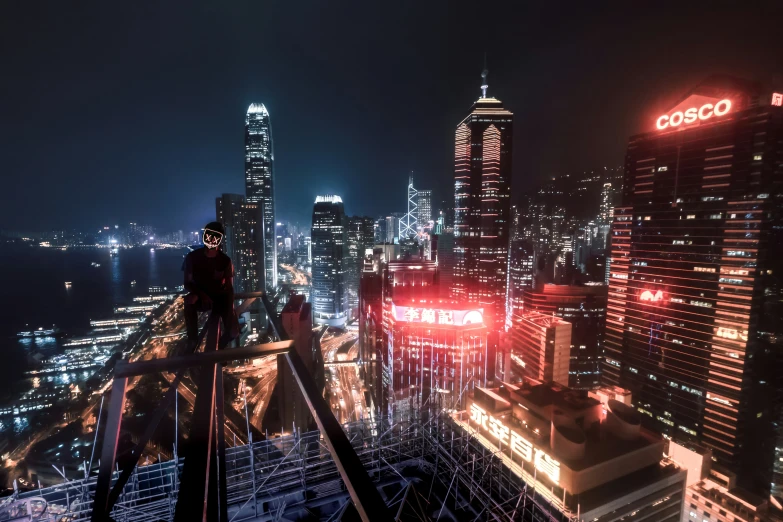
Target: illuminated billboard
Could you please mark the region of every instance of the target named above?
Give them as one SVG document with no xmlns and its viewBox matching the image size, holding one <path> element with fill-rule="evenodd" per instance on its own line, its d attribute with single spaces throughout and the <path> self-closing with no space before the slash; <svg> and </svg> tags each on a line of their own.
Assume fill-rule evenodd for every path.
<svg viewBox="0 0 783 522">
<path fill-rule="evenodd" d="M 560 463 L 541 449 L 536 447 L 519 433 L 509 427 L 500 419 L 494 417 L 476 403 L 470 403 L 470 421 L 476 425 L 480 431 L 489 435 L 497 441 L 501 447 L 510 448 L 511 453 L 534 465 L 537 470 L 547 475 L 553 482 L 558 483 L 560 479 Z"/>
<path fill-rule="evenodd" d="M 681 125 L 687 125 L 717 117 L 723 116 L 732 110 L 732 101 L 728 99 L 723 99 L 719 100 L 702 96 L 695 95 L 690 97 L 682 103 L 677 106 L 672 112 L 659 116 L 656 121 L 656 129 L 661 130 L 677 127 Z"/>
<path fill-rule="evenodd" d="M 660 290 L 655 291 L 649 290 L 643 290 L 639 296 L 639 301 L 652 303 L 655 302 L 659 302 L 663 301 L 663 292 Z"/>
<path fill-rule="evenodd" d="M 421 307 L 399 306 L 392 303 L 392 316 L 396 322 L 421 323 L 443 325 L 465 326 L 470 325 L 484 325 L 483 313 L 483 309 L 456 310 Z"/>
</svg>

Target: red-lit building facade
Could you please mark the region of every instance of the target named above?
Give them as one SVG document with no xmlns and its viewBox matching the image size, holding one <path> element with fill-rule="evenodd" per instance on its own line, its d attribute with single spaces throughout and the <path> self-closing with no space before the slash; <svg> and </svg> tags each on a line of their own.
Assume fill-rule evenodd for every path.
<svg viewBox="0 0 783 522">
<path fill-rule="evenodd" d="M 488 326 L 485 322 L 484 311 L 479 305 L 466 305 L 453 300 L 440 298 L 439 276 L 436 262 L 408 259 L 384 263 L 378 272 L 369 269 L 362 275 L 360 291 L 360 311 L 359 330 L 362 374 L 376 407 L 384 411 L 393 411 L 396 404 L 404 404 L 408 407 L 420 406 L 431 399 L 447 407 L 458 404 L 463 390 L 471 391 L 475 385 L 485 385 L 487 377 L 487 342 Z"/>
<path fill-rule="evenodd" d="M 451 297 L 463 302 L 477 303 L 490 313 L 493 331 L 504 330 L 506 314 L 509 239 L 513 125 L 513 114 L 505 108 L 500 100 L 486 97 L 486 85 L 484 95 L 476 101 L 470 113 L 458 126 L 455 133 L 454 269 Z"/>
<path fill-rule="evenodd" d="M 388 397 L 394 402 L 413 399 L 412 404 L 419 405 L 433 404 L 448 408 L 458 407 L 475 386 L 485 386 L 487 371 L 487 328 L 481 308 L 462 305 L 445 300 L 395 299 L 385 301 L 383 333 L 387 364 L 384 369 L 383 379 Z"/>
<path fill-rule="evenodd" d="M 730 78 L 714 77 L 695 88 L 667 113 L 651 116 L 649 131 L 630 137 L 626 157 L 622 204 L 614 213 L 602 383 L 621 386 L 633 391 L 633 402 L 647 426 L 674 439 L 697 442 L 711 449 L 717 462 L 738 473 L 741 486 L 763 493 L 769 492 L 774 448 L 774 423 L 779 420 L 778 403 L 780 384 L 777 369 L 781 340 L 781 275 L 783 268 L 780 211 L 783 200 L 783 110 L 780 98 L 756 85 Z"/>
</svg>

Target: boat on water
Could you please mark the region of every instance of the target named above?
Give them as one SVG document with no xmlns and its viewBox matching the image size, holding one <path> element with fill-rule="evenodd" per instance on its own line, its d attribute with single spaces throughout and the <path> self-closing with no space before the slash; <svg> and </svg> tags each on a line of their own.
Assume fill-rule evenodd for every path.
<svg viewBox="0 0 783 522">
<path fill-rule="evenodd" d="M 35 330 L 26 330 L 18 332 L 17 335 L 19 337 L 53 337 L 61 334 L 61 330 L 53 324 L 51 328 L 44 329 L 42 326 Z"/>
<path fill-rule="evenodd" d="M 132 280 L 130 284 L 132 285 L 130 286 L 135 286 L 137 284 L 136 280 Z"/>
<path fill-rule="evenodd" d="M 93 267 L 99 267 L 101 266 L 100 263 L 94 262 L 92 262 L 91 265 Z"/>
</svg>

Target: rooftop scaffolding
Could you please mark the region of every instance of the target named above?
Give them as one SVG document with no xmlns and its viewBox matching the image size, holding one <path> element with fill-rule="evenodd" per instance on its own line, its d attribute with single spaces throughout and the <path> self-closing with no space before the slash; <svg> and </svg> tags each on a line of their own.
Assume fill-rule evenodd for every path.
<svg viewBox="0 0 783 522">
<path fill-rule="evenodd" d="M 444 521 L 508 521 L 521 520 L 574 522 L 547 499 L 503 465 L 502 457 L 483 446 L 469 430 L 464 430 L 445 412 L 402 408 L 394 419 L 373 418 L 340 426 L 297 355 L 265 295 L 236 296 L 247 299 L 240 308 L 248 306 L 251 299 L 262 298 L 280 342 L 217 351 L 220 328 L 216 315 L 210 318 L 198 341 L 206 343 L 204 352 L 116 365 L 106 427 L 100 435 L 103 441 L 99 474 L 28 492 L 19 493 L 0 501 L 0 520 L 53 521 L 151 521 L 204 520 L 228 522 L 285 520 Z M 232 360 L 270 356 L 285 357 L 320 429 L 227 448 L 223 429 L 222 364 Z M 199 384 L 187 448 L 171 460 L 143 466 L 137 462 L 158 423 L 171 406 L 185 368 L 200 367 L 196 380 Z M 157 409 L 144 417 L 149 426 L 125 457 L 117 455 L 117 443 L 122 422 L 126 384 L 133 376 L 164 371 L 177 374 Z"/>
<path fill-rule="evenodd" d="M 577 518 L 564 516 L 541 495 L 526 485 L 503 464 L 502 460 L 442 413 L 423 423 L 419 412 L 411 412 L 411 418 L 393 423 L 367 420 L 346 424 L 343 428 L 355 452 L 387 508 L 396 521 L 519 521 L 523 520 L 573 522 Z M 319 430 L 226 449 L 227 514 L 229 522 L 285 520 L 353 520 L 347 513 L 355 514 L 349 493 Z M 179 457 L 170 461 L 137 467 L 120 493 L 111 513 L 113 521 L 173 521 L 185 458 Z M 97 478 L 91 477 L 9 497 L 0 507 L 0 521 L 6 512 L 27 513 L 27 506 L 43 515 L 31 520 L 76 522 L 90 520 Z M 112 483 L 116 482 L 119 472 L 112 475 Z"/>
</svg>

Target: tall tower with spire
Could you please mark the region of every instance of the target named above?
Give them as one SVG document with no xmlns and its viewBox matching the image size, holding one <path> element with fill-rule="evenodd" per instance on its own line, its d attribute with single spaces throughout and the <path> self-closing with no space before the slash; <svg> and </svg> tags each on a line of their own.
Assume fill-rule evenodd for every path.
<svg viewBox="0 0 783 522">
<path fill-rule="evenodd" d="M 277 286 L 277 253 L 275 231 L 275 209 L 272 131 L 269 113 L 264 104 L 254 104 L 249 106 L 246 116 L 245 129 L 245 161 L 246 199 L 248 203 L 258 205 L 259 217 L 259 226 L 253 228 L 254 243 L 263 267 L 259 272 L 263 276 L 260 290 L 275 291 Z"/>
<path fill-rule="evenodd" d="M 455 210 L 454 247 L 455 264 L 451 296 L 471 303 L 477 303 L 485 307 L 485 317 L 489 314 L 496 332 L 502 330 L 505 322 L 509 241 L 511 176 L 512 164 L 513 114 L 505 108 L 500 100 L 487 96 L 487 72 L 486 67 L 482 73 L 481 96 L 474 104 L 470 113 L 455 129 Z"/>
<path fill-rule="evenodd" d="M 407 188 L 407 212 L 404 217 L 399 223 L 399 239 L 414 237 L 417 233 L 418 213 L 418 191 L 414 188 L 412 172 L 409 178 L 409 182 Z"/>
</svg>

